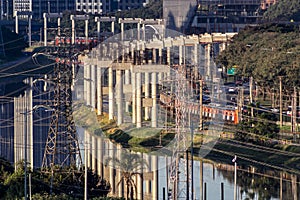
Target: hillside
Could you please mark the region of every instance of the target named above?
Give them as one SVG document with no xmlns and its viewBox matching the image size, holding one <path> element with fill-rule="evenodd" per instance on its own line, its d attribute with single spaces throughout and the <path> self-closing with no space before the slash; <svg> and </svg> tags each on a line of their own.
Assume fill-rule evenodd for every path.
<svg viewBox="0 0 300 200">
<path fill-rule="evenodd" d="M 291 21 L 299 22 L 300 20 L 300 0 L 280 0 L 279 2 L 273 5 L 266 11 L 264 15 L 264 19 L 270 21 Z"/>
</svg>

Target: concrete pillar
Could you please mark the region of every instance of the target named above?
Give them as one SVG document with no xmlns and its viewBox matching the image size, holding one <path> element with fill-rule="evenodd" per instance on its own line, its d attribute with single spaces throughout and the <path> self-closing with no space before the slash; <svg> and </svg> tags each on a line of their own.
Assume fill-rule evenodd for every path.
<svg viewBox="0 0 300 200">
<path fill-rule="evenodd" d="M 111 31 L 113 34 L 114 36 L 114 21 L 112 21 L 111 24 Z"/>
<path fill-rule="evenodd" d="M 57 19 L 58 21 L 57 20 L 58 24 L 58 36 L 61 36 L 61 27 L 60 29 L 61 25 L 61 19 L 60 17 Z"/>
<path fill-rule="evenodd" d="M 43 13 L 44 21 L 44 46 L 47 46 L 47 13 Z"/>
<path fill-rule="evenodd" d="M 117 70 L 116 73 L 116 80 L 117 86 L 116 90 L 117 98 L 116 96 L 117 104 L 117 125 L 119 125 L 123 123 L 123 100 L 122 102 L 123 98 L 122 99 L 123 95 L 123 81 L 121 79 L 122 75 L 122 71 L 121 70 Z"/>
<path fill-rule="evenodd" d="M 129 70 L 125 70 L 125 85 L 129 85 L 130 83 L 130 71 Z M 129 112 L 129 107 L 130 103 L 126 98 L 125 112 Z"/>
<path fill-rule="evenodd" d="M 87 82 L 86 91 L 87 91 L 86 94 L 86 105 L 90 106 L 91 104 L 91 65 L 89 64 L 85 67 L 87 68 L 86 73 L 86 81 L 87 79 L 86 84 Z"/>
<path fill-rule="evenodd" d="M 170 47 L 167 47 L 167 65 L 170 65 L 171 63 L 171 54 Z"/>
<path fill-rule="evenodd" d="M 103 109 L 101 108 L 103 108 L 102 91 L 102 71 L 100 66 L 97 66 L 97 93 L 97 113 L 98 115 L 102 115 Z"/>
<path fill-rule="evenodd" d="M 29 47 L 31 47 L 31 20 L 32 16 L 30 15 L 28 15 L 28 37 Z"/>
<path fill-rule="evenodd" d="M 101 38 L 100 32 L 101 28 L 100 23 L 100 21 L 97 21 L 97 31 L 98 43 L 100 40 L 100 36 Z"/>
<path fill-rule="evenodd" d="M 160 48 L 158 49 L 159 55 L 159 61 L 158 59 L 159 64 L 162 64 L 162 59 L 163 61 L 162 54 L 162 49 Z"/>
<path fill-rule="evenodd" d="M 143 39 L 145 42 L 146 38 L 145 29 L 145 24 L 141 25 L 144 27 L 142 27 L 143 31 Z"/>
<path fill-rule="evenodd" d="M 134 123 L 135 125 L 136 121 L 136 75 L 131 69 L 132 74 L 131 72 L 132 77 L 131 81 L 132 89 L 132 123 Z"/>
<path fill-rule="evenodd" d="M 179 65 L 182 65 L 184 60 L 183 59 L 183 46 L 181 45 L 179 45 Z"/>
<path fill-rule="evenodd" d="M 138 128 L 142 127 L 142 93 L 141 95 L 142 91 L 142 86 L 141 73 L 137 72 L 139 73 L 136 73 L 136 127 Z"/>
<path fill-rule="evenodd" d="M 121 23 L 121 41 L 124 41 L 124 23 Z"/>
<path fill-rule="evenodd" d="M 84 89 L 83 92 L 84 90 L 83 99 L 84 101 L 87 105 L 87 66 L 89 65 L 85 64 L 84 65 L 84 69 L 83 67 L 84 73 L 84 80 L 83 78 L 84 85 Z"/>
<path fill-rule="evenodd" d="M 91 79 L 90 84 L 91 82 L 90 86 L 91 84 L 91 98 L 90 100 L 92 108 L 92 110 L 93 112 L 96 106 L 96 101 L 95 103 L 96 97 L 96 85 L 95 87 L 96 83 L 96 67 L 95 65 L 91 65 Z"/>
<path fill-rule="evenodd" d="M 86 45 L 88 45 L 88 19 L 86 19 L 85 22 L 85 35 Z"/>
<path fill-rule="evenodd" d="M 108 80 L 109 78 L 108 82 L 109 98 L 109 120 L 115 119 L 114 118 L 114 96 L 113 79 L 113 70 L 111 66 L 108 69 Z"/>
<path fill-rule="evenodd" d="M 15 33 L 18 34 L 19 33 L 18 24 L 18 14 L 16 10 L 15 13 Z"/>
<path fill-rule="evenodd" d="M 150 88 L 149 88 L 150 86 L 149 73 L 146 72 L 144 75 L 145 75 L 145 86 L 144 84 L 145 92 L 145 98 L 149 98 L 150 94 Z M 145 107 L 145 120 L 149 120 L 150 116 L 149 118 L 149 107 Z"/>
<path fill-rule="evenodd" d="M 158 63 L 157 62 L 156 49 L 153 49 L 152 56 L 153 54 L 152 58 L 154 59 L 152 59 L 154 64 Z"/>
<path fill-rule="evenodd" d="M 157 126 L 157 109 L 156 100 L 157 90 L 156 86 L 157 82 L 156 73 L 154 72 L 152 72 L 152 79 L 151 77 L 152 84 L 151 82 L 152 91 L 150 92 L 152 92 L 151 96 L 152 94 L 152 103 L 153 101 L 152 105 L 151 118 L 151 126 L 154 128 L 158 127 Z"/>
<path fill-rule="evenodd" d="M 140 23 L 137 23 L 137 30 L 138 34 L 137 32 L 137 38 L 139 42 L 140 39 Z"/>
</svg>

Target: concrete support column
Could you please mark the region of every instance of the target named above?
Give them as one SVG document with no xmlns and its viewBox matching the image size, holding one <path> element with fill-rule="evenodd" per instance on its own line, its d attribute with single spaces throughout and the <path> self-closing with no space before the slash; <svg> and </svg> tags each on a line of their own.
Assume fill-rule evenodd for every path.
<svg viewBox="0 0 300 200">
<path fill-rule="evenodd" d="M 83 99 L 86 104 L 87 104 L 87 66 L 89 65 L 85 64 L 84 65 L 84 69 L 83 67 L 84 73 L 84 79 L 83 80 L 84 84 L 83 95 Z"/>
<path fill-rule="evenodd" d="M 124 41 L 124 23 L 121 23 L 121 41 Z"/>
<path fill-rule="evenodd" d="M 18 34 L 19 34 L 18 23 L 18 14 L 16 10 L 15 13 L 15 33 Z"/>
<path fill-rule="evenodd" d="M 88 19 L 86 19 L 85 22 L 85 37 L 86 45 L 88 45 Z"/>
<path fill-rule="evenodd" d="M 31 20 L 32 16 L 30 15 L 28 15 L 28 37 L 29 47 L 31 47 Z"/>
<path fill-rule="evenodd" d="M 137 30 L 138 34 L 137 32 L 137 38 L 139 42 L 140 39 L 140 23 L 137 23 Z"/>
<path fill-rule="evenodd" d="M 102 69 L 99 65 L 96 70 L 97 70 L 97 113 L 98 115 L 102 115 L 103 109 L 102 91 Z"/>
<path fill-rule="evenodd" d="M 153 57 L 152 55 L 153 60 L 152 58 L 154 64 L 158 63 L 157 62 L 156 49 L 153 49 L 152 52 Z"/>
<path fill-rule="evenodd" d="M 86 105 L 90 106 L 91 104 L 91 65 L 87 65 L 86 67 L 87 69 L 86 74 L 87 72 L 86 76 L 86 80 L 88 81 L 86 81 L 87 85 L 86 90 L 87 88 L 86 99 Z"/>
<path fill-rule="evenodd" d="M 132 77 L 131 81 L 132 89 L 132 123 L 135 124 L 136 122 L 136 74 L 133 72 L 131 73 Z"/>
<path fill-rule="evenodd" d="M 196 44 L 195 43 L 193 52 L 194 54 L 194 67 L 195 65 L 194 72 L 194 76 L 197 80 L 199 77 L 199 70 L 198 61 L 199 57 L 198 50 L 198 44 Z"/>
<path fill-rule="evenodd" d="M 145 92 L 145 98 L 149 98 L 150 94 L 150 82 L 149 73 L 147 72 L 143 75 L 145 75 L 145 86 L 144 84 Z M 149 120 L 150 116 L 149 115 L 149 107 L 145 107 L 145 120 Z"/>
<path fill-rule="evenodd" d="M 179 65 L 182 65 L 183 63 L 183 47 L 181 44 L 179 47 Z"/>
<path fill-rule="evenodd" d="M 45 13 L 43 14 L 44 20 L 44 46 L 47 46 L 47 13 Z"/>
<path fill-rule="evenodd" d="M 117 98 L 116 96 L 117 104 L 117 125 L 119 125 L 123 123 L 123 97 L 123 82 L 121 78 L 122 76 L 122 72 L 121 70 L 117 70 L 116 73 L 116 84 L 117 82 L 116 92 Z"/>
<path fill-rule="evenodd" d="M 100 36 L 101 38 L 100 32 L 101 28 L 100 27 L 100 21 L 97 21 L 97 31 L 98 43 L 100 40 Z"/>
<path fill-rule="evenodd" d="M 167 64 L 170 65 L 171 63 L 171 52 L 170 47 L 167 47 Z"/>
<path fill-rule="evenodd" d="M 156 73 L 154 72 L 152 72 L 152 79 L 151 77 L 152 84 L 151 82 L 152 92 L 151 90 L 152 94 L 151 93 L 152 97 L 152 103 L 153 101 L 152 105 L 151 118 L 151 126 L 155 128 L 157 127 L 157 109 L 156 100 L 157 90 L 156 86 L 157 82 Z"/>
<path fill-rule="evenodd" d="M 136 95 L 137 95 L 136 100 L 136 127 L 138 128 L 142 127 L 142 86 L 141 73 L 139 72 L 137 73 L 136 74 L 136 92 L 137 90 Z"/>
<path fill-rule="evenodd" d="M 158 192 L 158 160 L 157 156 L 154 156 L 153 154 L 152 159 L 152 163 L 151 161 L 152 166 L 151 164 L 153 174 L 152 187 L 152 199 L 155 200 L 159 199 Z"/>
<path fill-rule="evenodd" d="M 114 21 L 112 21 L 111 24 L 111 31 L 113 34 L 114 36 Z"/>
<path fill-rule="evenodd" d="M 92 108 L 92 110 L 93 112 L 96 106 L 96 101 L 95 103 L 96 97 L 96 86 L 95 88 L 96 82 L 96 67 L 95 65 L 91 65 L 91 79 L 90 84 L 91 82 L 90 86 L 91 84 L 91 98 L 90 100 Z"/>
<path fill-rule="evenodd" d="M 145 29 L 145 24 L 142 25 L 143 33 L 143 39 L 145 42 L 146 38 Z"/>
<path fill-rule="evenodd" d="M 162 59 L 163 61 L 162 54 L 162 49 L 160 48 L 158 49 L 159 55 L 159 61 L 158 59 L 159 64 L 162 64 Z"/>
<path fill-rule="evenodd" d="M 114 97 L 113 80 L 113 71 L 112 67 L 109 67 L 108 70 L 108 80 L 109 78 L 108 82 L 109 98 L 109 120 L 113 120 L 114 118 Z"/>
<path fill-rule="evenodd" d="M 130 71 L 129 70 L 125 70 L 125 85 L 129 85 L 130 83 Z M 130 103 L 126 98 L 125 112 L 129 112 L 129 107 Z"/>
</svg>

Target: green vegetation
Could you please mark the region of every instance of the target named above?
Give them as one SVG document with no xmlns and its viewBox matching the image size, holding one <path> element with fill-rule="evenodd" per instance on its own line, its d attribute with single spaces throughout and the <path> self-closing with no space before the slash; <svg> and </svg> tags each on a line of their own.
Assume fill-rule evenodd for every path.
<svg viewBox="0 0 300 200">
<path fill-rule="evenodd" d="M 234 37 L 232 42 L 217 58 L 217 63 L 223 65 L 226 69 L 237 65 L 237 75 L 241 77 L 253 77 L 254 81 L 264 90 L 269 92 L 275 88 L 279 88 L 279 76 L 283 76 L 283 92 L 288 95 L 293 88 L 293 86 L 300 86 L 300 81 L 299 77 L 300 71 L 300 57 L 298 56 L 300 52 L 300 48 L 299 27 L 292 24 L 266 24 L 258 27 L 247 28 Z"/>
<path fill-rule="evenodd" d="M 56 169 L 53 178 L 53 192 L 50 196 L 49 192 L 50 190 L 51 172 L 41 172 L 37 170 L 33 171 L 29 169 L 28 173 L 31 173 L 32 177 L 32 186 L 31 191 L 34 199 L 51 199 L 55 200 L 62 199 L 82 199 L 84 192 L 84 178 L 83 173 L 85 172 L 81 169 L 77 169 L 70 167 L 71 168 L 60 169 Z M 5 159 L 0 159 L 0 179 L 1 177 L 0 186 L 1 195 L 0 199 L 21 199 L 24 195 L 24 161 L 17 163 L 17 168 L 14 172 L 12 167 Z M 105 180 L 100 177 L 96 174 L 90 169 L 88 169 L 88 194 L 90 199 L 94 198 L 105 197 L 110 190 L 110 184 Z"/>
<path fill-rule="evenodd" d="M 300 0 L 280 0 L 275 4 L 270 7 L 264 14 L 264 19 L 267 20 L 272 21 L 276 20 L 281 21 L 292 21 L 290 20 L 296 21 L 300 21 Z"/>
</svg>

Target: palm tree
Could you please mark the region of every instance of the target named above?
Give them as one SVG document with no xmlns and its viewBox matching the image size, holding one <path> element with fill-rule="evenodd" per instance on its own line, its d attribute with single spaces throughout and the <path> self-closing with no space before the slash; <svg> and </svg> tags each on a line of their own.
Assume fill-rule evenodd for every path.
<svg viewBox="0 0 300 200">
<path fill-rule="evenodd" d="M 123 150 L 121 154 L 121 159 L 117 158 L 114 158 L 110 157 L 106 159 L 106 166 L 110 163 L 112 163 L 114 167 L 119 168 L 121 175 L 120 180 L 117 185 L 118 187 L 121 183 L 126 185 L 126 199 L 133 199 L 134 193 L 135 191 L 137 195 L 137 188 L 136 184 L 134 180 L 134 177 L 139 176 L 143 178 L 142 170 L 145 166 L 149 166 L 148 165 L 145 160 L 139 155 L 135 153 L 132 153 L 126 150 Z"/>
</svg>

